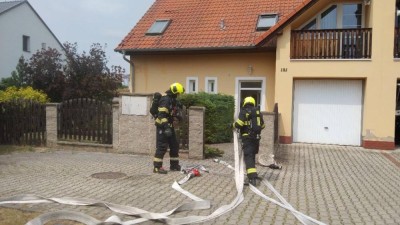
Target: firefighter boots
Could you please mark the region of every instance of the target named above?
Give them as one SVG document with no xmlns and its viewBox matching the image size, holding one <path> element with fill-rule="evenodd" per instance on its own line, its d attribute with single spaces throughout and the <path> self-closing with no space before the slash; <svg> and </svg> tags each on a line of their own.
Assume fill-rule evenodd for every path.
<svg viewBox="0 0 400 225">
<path fill-rule="evenodd" d="M 171 171 L 181 171 L 181 166 L 178 164 L 173 164 L 175 165 L 171 165 L 170 168 Z"/>
<path fill-rule="evenodd" d="M 167 172 L 163 167 L 157 168 L 159 167 L 155 167 L 154 166 L 153 173 L 166 174 L 167 174 Z"/>
<path fill-rule="evenodd" d="M 258 185 L 257 184 L 257 178 L 249 178 L 249 183 L 254 186 Z"/>
</svg>

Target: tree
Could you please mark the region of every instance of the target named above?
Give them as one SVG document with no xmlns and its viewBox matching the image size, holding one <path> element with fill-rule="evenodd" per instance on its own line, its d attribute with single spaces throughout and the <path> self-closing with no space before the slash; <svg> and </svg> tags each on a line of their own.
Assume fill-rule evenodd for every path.
<svg viewBox="0 0 400 225">
<path fill-rule="evenodd" d="M 26 71 L 27 73 L 28 64 L 25 60 L 23 56 L 21 56 L 19 60 L 15 71 L 12 72 L 11 77 L 3 78 L 1 79 L 0 86 L 0 90 L 4 90 L 8 88 L 13 86 L 16 87 L 25 87 L 28 85 L 27 76 Z"/>
<path fill-rule="evenodd" d="M 66 43 L 64 45 L 66 52 L 66 63 L 64 71 L 66 76 L 67 83 L 66 84 L 66 89 L 62 98 L 66 99 L 87 97 L 107 101 L 111 101 L 113 97 L 117 95 L 117 89 L 121 84 L 124 71 L 120 66 L 111 66 L 111 70 L 107 66 L 108 61 L 105 52 L 100 44 L 96 43 L 92 45 L 88 54 L 84 51 L 81 55 L 77 53 L 77 44 Z"/>
<path fill-rule="evenodd" d="M 49 97 L 52 101 L 57 102 L 62 101 L 62 97 L 64 92 L 65 86 L 65 78 L 64 74 L 62 70 L 63 64 L 62 56 L 60 52 L 56 49 L 52 48 L 43 49 L 38 51 L 30 57 L 28 68 L 26 69 L 27 77 L 27 83 L 35 89 L 44 91 Z"/>
<path fill-rule="evenodd" d="M 12 86 L 21 87 L 30 86 L 38 90 L 43 90 L 53 102 L 58 102 L 74 98 L 92 98 L 107 101 L 111 101 L 113 97 L 117 95 L 117 91 L 122 82 L 122 75 L 125 71 L 119 66 L 111 66 L 111 70 L 107 66 L 108 61 L 105 52 L 100 44 L 93 44 L 88 53 L 84 52 L 79 55 L 76 43 L 72 44 L 68 42 L 64 44 L 65 57 L 55 49 L 51 48 L 43 49 L 36 52 L 29 60 L 25 61 L 23 57 L 20 59 L 16 69 L 11 77 L 0 82 L 0 90 Z"/>
</svg>

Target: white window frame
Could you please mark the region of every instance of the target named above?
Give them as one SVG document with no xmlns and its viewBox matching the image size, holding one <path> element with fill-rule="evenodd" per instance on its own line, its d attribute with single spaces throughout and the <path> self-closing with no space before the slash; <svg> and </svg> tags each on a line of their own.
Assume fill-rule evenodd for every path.
<svg viewBox="0 0 400 225">
<path fill-rule="evenodd" d="M 316 21 L 316 28 L 317 30 L 321 29 L 321 14 L 327 10 L 332 6 L 335 5 L 337 6 L 336 11 L 337 9 L 337 18 L 336 16 L 337 22 L 336 20 L 337 28 L 335 29 L 342 29 L 343 27 L 343 5 L 356 4 L 361 4 L 362 6 L 362 11 L 361 28 L 364 28 L 365 26 L 365 5 L 360 2 L 344 2 L 342 3 L 337 3 L 331 4 L 326 7 L 322 10 L 315 16 L 310 19 L 305 23 L 301 26 L 299 30 L 300 30 L 307 26 L 311 21 L 315 19 Z"/>
<path fill-rule="evenodd" d="M 216 77 L 205 77 L 205 92 L 215 94 L 219 93 L 218 92 L 218 78 Z M 214 91 L 209 91 L 209 81 L 214 81 Z"/>
<path fill-rule="evenodd" d="M 243 81 L 260 81 L 262 82 L 261 87 L 261 96 L 260 109 L 261 111 L 265 111 L 265 107 L 267 103 L 266 100 L 266 77 L 236 77 L 235 82 L 235 118 L 238 114 L 240 109 L 240 83 Z"/>
<path fill-rule="evenodd" d="M 198 93 L 198 77 L 187 77 L 186 80 L 186 93 Z M 192 88 L 192 82 L 195 82 L 195 90 L 190 89 Z"/>
</svg>

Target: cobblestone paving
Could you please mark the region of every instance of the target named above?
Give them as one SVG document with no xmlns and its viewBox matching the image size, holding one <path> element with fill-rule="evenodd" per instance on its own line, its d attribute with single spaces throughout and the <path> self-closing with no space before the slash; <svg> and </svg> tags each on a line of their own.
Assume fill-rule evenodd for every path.
<svg viewBox="0 0 400 225">
<path fill-rule="evenodd" d="M 268 180 L 293 207 L 307 215 L 328 224 L 400 224 L 400 169 L 382 153 L 390 154 L 396 161 L 400 159 L 398 151 L 373 151 L 355 147 L 320 145 L 293 144 L 280 146 L 277 159 L 283 166 L 283 170 L 273 170 L 257 165 L 260 176 Z M 94 199 L 124 205 L 133 206 L 154 212 L 164 212 L 172 209 L 189 199 L 171 188 L 173 181 L 182 179 L 184 175 L 178 172 L 171 172 L 166 175 L 152 174 L 152 160 L 151 156 L 87 152 L 52 151 L 40 153 L 16 153 L 0 156 L 0 198 L 23 194 L 33 194 L 45 197 L 73 197 Z M 236 191 L 233 178 L 233 171 L 220 164 L 215 163 L 211 160 L 196 160 L 182 159 L 181 164 L 186 165 L 203 164 L 211 173 L 203 173 L 201 177 L 194 178 L 181 186 L 186 190 L 201 198 L 211 200 L 212 209 L 177 213 L 172 217 L 181 217 L 189 215 L 208 215 L 221 206 L 230 203 L 236 195 Z M 261 198 L 246 187 L 244 191 L 245 199 L 238 207 L 224 215 L 202 224 L 300 224 L 290 212 Z M 101 220 L 105 219 L 115 213 L 103 207 L 72 206 L 57 204 L 28 204 L 10 206 L 30 210 L 44 212 L 60 210 L 69 210 L 82 212 Z M 97 179 L 90 175 L 103 172 L 121 172 L 128 176 L 116 179 Z M 225 151 L 223 159 L 233 165 L 233 151 L 231 143 L 215 146 Z M 268 196 L 277 199 L 271 191 L 263 185 L 258 185 L 259 189 Z M 159 222 L 149 221 L 142 224 L 162 224 Z M 125 220 L 134 218 L 116 214 Z M 165 167 L 169 167 L 167 158 Z"/>
</svg>

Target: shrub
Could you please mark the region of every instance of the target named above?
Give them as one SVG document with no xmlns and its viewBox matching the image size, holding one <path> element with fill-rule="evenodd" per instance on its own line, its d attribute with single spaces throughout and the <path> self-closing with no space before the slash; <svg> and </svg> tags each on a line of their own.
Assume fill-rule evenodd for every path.
<svg viewBox="0 0 400 225">
<path fill-rule="evenodd" d="M 224 153 L 224 151 L 217 148 L 205 146 L 205 158 L 207 159 L 209 158 L 222 157 L 222 156 Z"/>
<path fill-rule="evenodd" d="M 41 91 L 35 90 L 31 87 L 19 88 L 12 86 L 13 87 L 9 87 L 4 91 L 0 91 L 0 102 L 8 102 L 14 100 L 21 100 L 19 99 L 30 100 L 35 101 L 41 103 L 45 103 L 49 102 L 49 99 L 45 93 Z"/>
<path fill-rule="evenodd" d="M 231 142 L 232 138 L 232 130 L 227 128 L 233 123 L 234 105 L 234 97 L 229 95 L 219 94 L 210 94 L 203 92 L 195 94 L 185 94 L 180 96 L 179 98 L 182 104 L 188 108 L 192 106 L 201 106 L 205 107 L 205 143 L 209 144 L 216 143 L 222 143 Z"/>
</svg>

